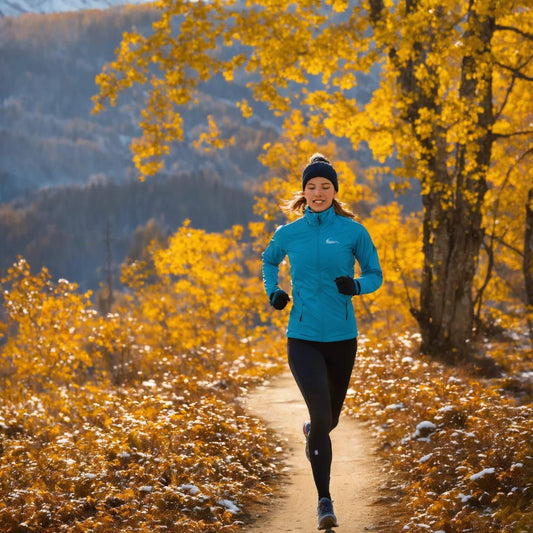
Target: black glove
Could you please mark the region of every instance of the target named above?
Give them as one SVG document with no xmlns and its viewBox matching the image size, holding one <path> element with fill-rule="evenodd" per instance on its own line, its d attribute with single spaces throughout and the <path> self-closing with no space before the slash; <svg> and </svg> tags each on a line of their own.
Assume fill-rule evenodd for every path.
<svg viewBox="0 0 533 533">
<path fill-rule="evenodd" d="M 289 301 L 291 299 L 286 292 L 280 289 L 272 292 L 269 299 L 271 304 L 275 309 L 280 310 L 284 309 Z"/>
<path fill-rule="evenodd" d="M 338 291 L 342 294 L 351 296 L 355 295 L 359 295 L 361 290 L 359 282 L 349 276 L 341 276 L 343 277 L 338 277 L 334 280 L 337 286 Z"/>
</svg>

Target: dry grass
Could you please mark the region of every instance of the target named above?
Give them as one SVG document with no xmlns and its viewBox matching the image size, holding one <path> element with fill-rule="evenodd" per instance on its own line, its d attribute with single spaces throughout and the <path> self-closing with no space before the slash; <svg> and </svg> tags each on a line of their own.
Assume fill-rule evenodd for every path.
<svg viewBox="0 0 533 533">
<path fill-rule="evenodd" d="M 245 415 L 236 398 L 241 389 L 275 370 L 275 366 L 259 363 L 252 366 L 243 364 L 236 375 L 234 363 L 212 380 L 174 376 L 146 381 L 140 387 L 108 388 L 90 386 L 63 388 L 54 393 L 35 394 L 19 402 L 3 401 L 0 410 L 0 531 L 13 533 L 143 531 L 188 532 L 236 531 L 246 518 L 246 508 L 257 500 L 263 501 L 277 481 L 278 444 L 261 422 Z"/>
<path fill-rule="evenodd" d="M 531 391 L 521 379 L 529 364 L 527 352 L 515 350 L 508 366 L 520 372 L 498 379 L 482 380 L 459 368 L 451 368 L 417 355 L 418 335 L 406 335 L 398 338 L 394 346 L 381 346 L 361 338 L 356 370 L 347 402 L 348 413 L 371 422 L 383 454 L 388 460 L 391 483 L 401 489 L 407 517 L 398 530 L 455 533 L 476 532 L 493 533 L 530 531 L 533 520 L 533 468 Z M 516 383 L 522 381 L 518 396 L 509 394 L 508 382 Z"/>
<path fill-rule="evenodd" d="M 91 385 L 66 387 L 40 394 L 35 392 L 19 401 L 4 399 L 0 408 L 0 530 L 8 533 L 142 531 L 193 532 L 238 531 L 247 519 L 247 511 L 256 501 L 264 501 L 276 486 L 282 458 L 276 440 L 259 421 L 245 414 L 238 399 L 243 389 L 280 370 L 279 359 L 259 357 L 227 361 L 214 377 L 162 375 L 137 386 L 117 387 Z M 400 490 L 405 513 L 397 531 L 468 532 L 526 532 L 533 521 L 533 483 L 531 395 L 520 378 L 528 370 L 525 354 L 515 350 L 513 360 L 507 359 L 506 377 L 484 381 L 463 370 L 451 368 L 417 355 L 417 335 L 404 335 L 392 348 L 361 338 L 357 366 L 347 400 L 347 412 L 370 422 L 389 470 L 389 485 Z"/>
</svg>

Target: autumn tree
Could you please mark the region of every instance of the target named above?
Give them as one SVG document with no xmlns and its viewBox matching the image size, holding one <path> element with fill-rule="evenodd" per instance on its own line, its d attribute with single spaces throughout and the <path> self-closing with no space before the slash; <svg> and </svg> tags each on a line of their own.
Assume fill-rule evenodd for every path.
<svg viewBox="0 0 533 533">
<path fill-rule="evenodd" d="M 101 94 L 95 98 L 97 112 L 108 102 L 113 105 L 120 92 L 138 84 L 147 86 L 146 106 L 140 122 L 143 135 L 132 144 L 134 159 L 142 175 L 156 173 L 173 141 L 183 138 L 181 107 L 192 102 L 198 84 L 221 72 L 230 82 L 238 71 L 249 72 L 254 99 L 266 101 L 278 114 L 300 109 L 317 136 L 328 134 L 349 139 L 355 148 L 366 141 L 378 162 L 390 164 L 401 188 L 412 179 L 420 181 L 423 206 L 423 247 L 424 261 L 419 302 L 411 309 L 421 329 L 423 351 L 454 361 L 468 355 L 474 319 L 474 280 L 485 232 L 483 215 L 488 187 L 503 182 L 505 171 L 518 158 L 530 161 L 533 133 L 530 124 L 533 72 L 530 51 L 533 38 L 533 15 L 530 0 L 518 4 L 510 0 L 407 0 L 391 1 L 303 0 L 296 2 L 278 0 L 189 2 L 179 1 L 156 3 L 161 15 L 149 37 L 133 31 L 125 36 L 115 59 L 98 78 Z M 358 101 L 356 90 L 361 73 L 380 77 L 368 103 Z M 216 120 L 210 117 L 203 140 L 218 144 Z M 237 103 L 246 117 L 253 112 L 248 101 Z"/>
<path fill-rule="evenodd" d="M 528 192 L 528 200 L 526 206 L 526 221 L 524 235 L 524 257 L 523 266 L 526 289 L 528 321 L 530 339 L 533 343 L 533 188 L 530 188 Z"/>
<path fill-rule="evenodd" d="M 406 133 L 413 136 L 416 159 L 416 174 L 421 182 L 424 207 L 424 246 L 425 264 L 419 309 L 414 310 L 422 330 L 425 351 L 448 353 L 451 360 L 465 354 L 465 341 L 469 340 L 473 322 L 473 285 L 480 248 L 484 238 L 483 215 L 485 196 L 489 183 L 502 183 L 502 173 L 514 165 L 514 160 L 528 153 L 533 131 L 523 119 L 531 103 L 530 55 L 518 51 L 531 40 L 531 19 L 527 9 L 517 9 L 513 3 L 474 2 L 434 3 L 426 14 L 427 3 L 414 1 L 405 3 L 403 41 L 387 47 L 394 85 L 399 94 L 398 118 L 407 125 Z M 386 29 L 388 13 L 380 1 L 372 2 L 375 32 Z M 496 150 L 504 159 L 494 161 Z M 405 40 L 410 51 L 405 53 Z M 404 161 L 410 156 L 405 152 Z"/>
<path fill-rule="evenodd" d="M 262 302 L 265 309 L 267 304 L 256 276 L 251 274 L 248 265 L 250 250 L 242 238 L 243 228 L 238 225 L 222 233 L 211 233 L 191 227 L 190 221 L 185 221 L 175 234 L 170 237 L 167 247 L 152 247 L 149 261 L 132 263 L 124 266 L 122 280 L 132 291 L 131 301 L 126 301 L 123 309 L 116 309 L 117 314 L 128 316 L 138 325 L 134 335 L 136 348 L 149 345 L 150 353 L 143 353 L 139 364 L 144 373 L 151 372 L 158 367 L 185 375 L 193 375 L 199 372 L 208 372 L 214 376 L 226 362 L 230 362 L 242 355 L 250 355 L 251 345 L 247 340 L 260 338 L 264 314 L 258 302 Z"/>
<path fill-rule="evenodd" d="M 41 391 L 88 381 L 92 377 L 103 376 L 103 370 L 98 352 L 91 353 L 89 342 L 98 324 L 97 312 L 90 307 L 90 293 L 79 294 L 77 285 L 62 279 L 54 284 L 46 268 L 34 275 L 30 272 L 30 265 L 20 257 L 1 281 L 6 317 L 6 342 L 1 351 L 1 365 L 5 389 L 15 394 L 23 394 L 25 389 Z"/>
</svg>

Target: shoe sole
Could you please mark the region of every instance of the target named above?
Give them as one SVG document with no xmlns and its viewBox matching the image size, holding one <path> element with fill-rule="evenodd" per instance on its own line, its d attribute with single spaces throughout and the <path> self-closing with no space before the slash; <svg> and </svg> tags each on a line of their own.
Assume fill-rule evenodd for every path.
<svg viewBox="0 0 533 533">
<path fill-rule="evenodd" d="M 338 527 L 338 524 L 335 517 L 331 515 L 322 518 L 317 528 L 319 530 L 326 530 L 334 527 Z"/>
</svg>

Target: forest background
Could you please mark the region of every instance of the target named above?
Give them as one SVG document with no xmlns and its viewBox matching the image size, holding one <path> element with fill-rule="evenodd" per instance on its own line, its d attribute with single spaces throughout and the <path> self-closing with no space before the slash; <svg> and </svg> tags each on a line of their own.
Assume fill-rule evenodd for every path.
<svg viewBox="0 0 533 533">
<path fill-rule="evenodd" d="M 2 203 L 0 208 L 3 303 L 0 523 L 6 531 L 109 531 L 118 525 L 126 530 L 238 531 L 249 505 L 273 490 L 281 459 L 275 438 L 241 409 L 242 390 L 281 368 L 285 316 L 271 313 L 260 283 L 260 253 L 276 225 L 284 221 L 278 203 L 296 191 L 302 164 L 317 149 L 331 157 L 342 176 L 342 196 L 369 230 L 380 253 L 386 283 L 378 293 L 356 300 L 363 338 L 346 412 L 369 420 L 389 469 L 390 485 L 406 510 L 395 528 L 416 531 L 525 531 L 531 521 L 531 279 L 532 275 L 531 66 L 527 53 L 532 27 L 530 5 L 427 2 L 367 3 L 268 2 L 248 11 L 242 5 L 175 2 L 152 9 L 145 7 L 1 20 L 2 52 Z M 99 79 L 101 95 L 94 100 L 97 108 L 118 98 L 116 107 L 91 117 L 94 78 L 133 22 L 138 30 L 125 35 L 115 62 Z M 433 299 L 452 307 L 450 329 L 433 335 Z M 428 342 L 440 336 L 445 340 L 464 333 L 463 341 L 450 345 Z M 465 256 L 453 256 L 457 241 L 464 243 Z M 437 270 L 453 261 L 459 272 Z M 445 262 L 437 254 L 452 249 Z M 409 33 L 414 24 L 427 30 Z M 135 165 L 128 161 L 131 143 Z"/>
</svg>

